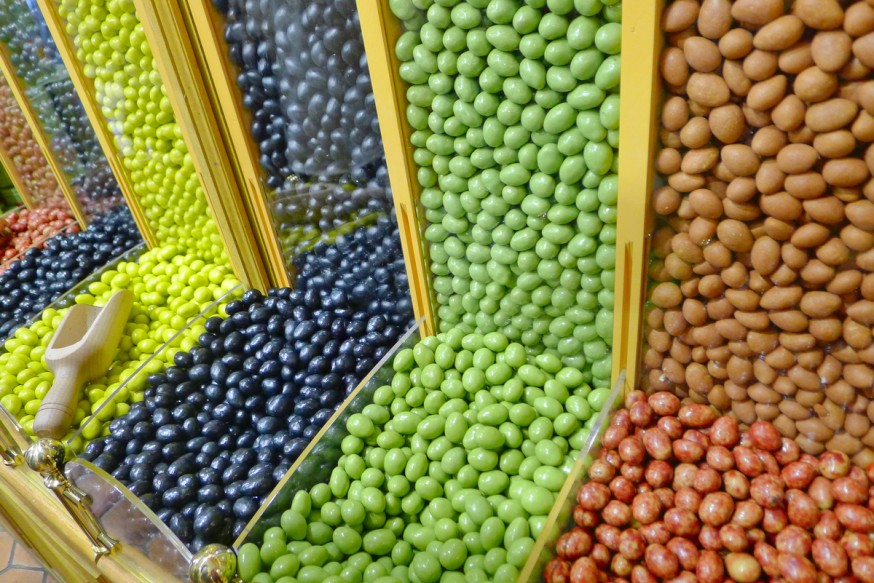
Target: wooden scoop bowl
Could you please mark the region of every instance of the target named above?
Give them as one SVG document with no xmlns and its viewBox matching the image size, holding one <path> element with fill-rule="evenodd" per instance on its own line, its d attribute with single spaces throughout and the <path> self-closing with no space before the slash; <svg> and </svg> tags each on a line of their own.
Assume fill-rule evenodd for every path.
<svg viewBox="0 0 874 583">
<path fill-rule="evenodd" d="M 45 351 L 44 360 L 48 368 L 55 376 L 54 383 L 40 405 L 33 423 L 33 429 L 36 436 L 60 439 L 67 432 L 73 421 L 82 385 L 103 375 L 111 364 L 133 303 L 133 294 L 125 289 L 113 295 L 103 308 L 79 303 L 68 311 Z"/>
</svg>

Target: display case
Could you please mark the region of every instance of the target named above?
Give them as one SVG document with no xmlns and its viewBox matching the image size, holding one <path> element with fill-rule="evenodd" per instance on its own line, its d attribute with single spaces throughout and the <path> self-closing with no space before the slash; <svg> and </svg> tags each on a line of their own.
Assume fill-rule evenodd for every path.
<svg viewBox="0 0 874 583">
<path fill-rule="evenodd" d="M 113 28 L 105 28 L 92 46 L 90 6 L 40 1 L 40 7 L 103 148 L 129 201 L 135 199 L 132 209 L 139 225 L 150 245 L 174 245 L 198 251 L 207 261 L 218 260 L 231 266 L 237 277 L 250 286 L 265 290 L 278 282 L 267 272 L 262 250 L 253 248 L 252 229 L 241 228 L 240 181 L 228 163 L 224 147 L 217 148 L 216 119 L 206 100 L 182 98 L 186 91 L 199 95 L 200 87 L 183 82 L 179 71 L 165 65 L 161 52 L 171 48 L 164 40 L 152 37 L 161 27 L 142 25 L 158 5 L 113 5 Z M 192 115 L 197 116 L 197 125 L 189 123 Z M 159 47 L 153 57 L 151 45 Z"/>
<path fill-rule="evenodd" d="M 0 407 L 0 488 L 4 492 L 0 513 L 11 522 L 11 533 L 23 540 L 56 577 L 66 581 L 88 581 L 107 576 L 114 580 L 165 581 L 184 580 L 190 558 L 182 547 L 173 547 L 173 539 L 153 516 L 134 501 L 124 497 L 124 492 L 113 488 L 112 482 L 89 464 L 75 461 L 64 465 L 64 448 L 57 441 L 32 439 L 30 432 L 4 407 Z M 96 560 L 113 551 L 112 561 L 104 560 L 98 567 Z M 133 383 L 137 375 L 146 375 L 146 370 L 139 370 L 127 382 Z"/>
<path fill-rule="evenodd" d="M 90 219 L 123 202 L 120 190 L 100 149 L 72 83 L 36 5 L 9 1 L 0 6 L 1 41 L 0 61 L 3 71 L 23 110 L 29 117 L 30 128 L 41 140 L 41 144 L 56 173 L 61 176 L 61 183 L 66 195 L 76 201 L 85 219 Z"/>
<path fill-rule="evenodd" d="M 209 77 L 208 104 L 227 114 L 223 136 L 242 135 L 233 159 L 238 168 L 258 171 L 249 208 L 268 208 L 273 218 L 270 235 L 284 252 L 282 260 L 295 288 L 269 294 L 266 300 L 253 292 L 227 308 L 228 320 L 208 319 L 198 347 L 175 356 L 173 367 L 153 375 L 143 395 L 143 405 L 107 425 L 108 434 L 87 447 L 85 456 L 129 486 L 194 550 L 212 541 L 228 542 L 242 533 L 272 484 L 282 477 L 343 398 L 387 351 L 411 316 L 393 213 L 378 136 L 371 87 L 362 51 L 358 15 L 354 4 L 304 7 L 292 2 L 277 3 L 279 28 L 254 7 L 229 6 L 224 14 L 194 3 L 182 16 L 188 41 L 173 25 L 181 19 L 157 18 L 163 8 L 145 3 L 135 5 L 144 20 L 153 23 L 146 34 L 155 50 L 155 67 L 174 89 L 169 98 L 185 134 L 198 134 L 195 111 L 180 106 L 183 89 L 202 91 L 197 85 L 184 85 L 187 58 L 220 64 Z M 170 421 L 166 416 L 171 405 L 178 409 L 183 398 L 195 406 L 209 408 L 193 417 L 204 426 L 227 427 L 236 448 L 250 451 L 231 463 L 228 439 L 224 443 L 209 435 L 219 466 L 240 465 L 226 477 L 241 495 L 231 505 L 225 500 L 188 502 L 178 461 L 182 449 L 163 451 L 148 481 L 135 458 L 146 451 L 119 451 L 141 423 L 145 441 Z M 253 322 L 263 307 L 268 315 L 290 317 L 295 323 L 267 330 L 277 336 L 278 343 L 267 342 L 250 365 L 227 340 Z M 297 98 L 262 100 L 266 68 L 276 73 L 272 83 L 291 84 L 304 66 L 315 74 Z M 282 410 L 286 387 L 272 380 L 285 380 L 289 393 L 305 404 L 324 391 L 311 410 L 295 405 L 286 412 L 300 418 L 286 435 L 275 434 L 273 409 Z M 253 387 L 224 375 L 241 364 L 262 383 L 271 403 L 250 402 Z M 342 344 L 328 324 L 331 312 L 361 322 Z M 304 51 L 295 34 L 300 26 L 318 30 L 324 44 L 311 37 L 312 51 Z M 60 11 L 74 31 L 88 26 L 72 4 Z M 207 155 L 214 144 L 204 138 L 191 152 L 194 160 Z M 325 359 L 336 355 L 343 343 L 349 352 L 339 354 L 337 367 L 349 369 L 339 376 Z M 273 436 L 268 444 L 246 428 L 255 422 Z M 99 75 L 100 60 L 86 57 L 83 73 Z M 174 64 L 167 57 L 173 47 L 190 49 L 172 52 L 187 55 Z M 407 213 L 400 226 L 403 231 L 418 228 Z M 209 454 L 202 451 L 192 462 L 202 469 Z M 229 408 L 244 406 L 244 417 L 230 415 Z M 188 382 L 186 390 L 172 395 L 169 389 Z M 92 439 L 105 431 L 87 433 L 87 423 L 82 436 Z M 290 350 L 273 354 L 284 341 Z M 191 18 L 200 9 L 209 19 Z M 220 83 L 237 80 L 240 88 Z M 93 84 L 98 95 L 108 88 Z M 302 417 L 316 413 L 309 425 Z M 322 313 L 326 323 L 311 319 Z M 261 342 L 254 330 L 250 342 Z M 54 33 L 57 19 L 48 18 Z M 300 132 L 285 131 L 299 124 Z M 254 23 L 268 31 L 254 31 Z"/>
<path fill-rule="evenodd" d="M 87 386 L 66 445 L 79 456 L 66 466 L 77 487 L 92 493 L 105 537 L 90 527 L 113 569 L 154 552 L 168 561 L 148 563 L 169 579 L 239 576 L 245 583 L 394 579 L 428 581 L 563 581 L 575 560 L 561 531 L 585 526 L 604 548 L 615 542 L 601 525 L 627 527 L 635 495 L 652 494 L 666 510 L 694 470 L 711 479 L 716 465 L 766 477 L 797 461 L 819 464 L 823 479 L 870 480 L 862 471 L 872 460 L 872 230 L 871 164 L 874 12 L 867 2 L 760 2 L 604 0 L 299 2 L 294 0 L 107 3 L 39 2 L 123 190 L 139 207 L 154 248 L 135 261 L 112 266 L 64 300 L 101 303 L 117 288 L 134 288 L 137 308 L 108 377 Z M 10 336 L 0 362 L 0 399 L 27 435 L 31 391 L 45 383 L 38 355 L 61 314 L 53 307 Z M 715 535 L 702 569 L 718 560 L 737 581 L 754 562 L 775 576 L 753 549 L 799 527 L 795 511 L 778 530 L 770 518 Z M 652 560 L 599 549 L 582 563 L 621 576 L 702 577 L 671 537 L 697 538 L 672 523 L 661 546 L 678 556 L 674 563 L 648 538 Z M 611 510 L 575 508 L 607 462 L 629 482 L 643 480 L 643 462 L 655 459 L 680 475 L 676 483 L 654 474 Z M 671 418 L 670 453 L 652 443 L 655 419 Z M 731 414 L 734 443 L 713 434 L 718 413 Z M 843 519 L 852 547 L 859 523 Z M 10 365 L 38 379 L 10 378 Z M 869 568 L 866 560 L 851 562 L 854 573 Z"/>
<path fill-rule="evenodd" d="M 413 320 L 402 256 L 383 166 L 374 160 L 357 160 L 363 167 L 327 168 L 323 176 L 296 175 L 277 193 L 260 174 L 253 184 L 260 198 L 245 198 L 246 205 L 271 205 L 277 222 L 259 225 L 277 248 L 283 277 L 292 281 L 293 288 L 270 289 L 266 297 L 254 289 L 222 308 L 220 314 L 188 328 L 198 332 L 187 337 L 166 370 L 155 368 L 128 409 L 115 404 L 113 395 L 126 393 L 125 387 L 109 386 L 87 410 L 91 417 L 79 424 L 78 438 L 85 447 L 83 457 L 124 484 L 193 551 L 211 542 L 232 543 L 272 489 L 331 415 L 398 339 Z M 156 66 L 171 87 L 192 74 L 184 59 L 172 64 L 162 60 L 164 51 L 190 46 L 166 18 L 151 28 L 147 36 L 155 34 Z M 191 158 L 207 155 L 223 135 L 206 132 L 191 108 L 197 100 L 183 100 L 175 89 L 171 100 L 178 111 L 183 134 L 199 136 Z M 360 44 L 360 34 L 353 4 L 332 19 L 352 40 Z M 356 80 L 360 91 L 370 90 L 365 68 L 360 62 Z M 136 6 L 145 21 L 164 8 Z M 248 126 L 235 128 L 252 144 Z M 216 492 L 216 473 L 228 486 Z M 229 67 L 229 49 L 222 45 L 223 62 Z M 201 106 L 221 103 L 208 94 Z M 103 388 L 99 383 L 86 386 L 86 393 Z M 194 477 L 206 498 L 191 488 Z M 203 85 L 185 86 L 202 92 Z"/>
</svg>

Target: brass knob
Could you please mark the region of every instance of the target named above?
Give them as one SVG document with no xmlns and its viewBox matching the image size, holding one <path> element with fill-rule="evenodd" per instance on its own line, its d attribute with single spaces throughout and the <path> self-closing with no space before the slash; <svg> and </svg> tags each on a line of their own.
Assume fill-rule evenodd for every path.
<svg viewBox="0 0 874 583">
<path fill-rule="evenodd" d="M 32 443 L 25 453 L 25 459 L 29 467 L 42 475 L 53 474 L 64 467 L 66 452 L 63 444 L 58 440 L 47 438 L 41 438 Z"/>
<path fill-rule="evenodd" d="M 237 566 L 237 558 L 234 550 L 226 546 L 218 544 L 210 544 L 205 546 L 193 556 L 189 572 L 190 580 L 194 583 L 232 583 L 239 580 L 236 574 Z"/>
<path fill-rule="evenodd" d="M 91 510 L 91 500 L 88 494 L 70 482 L 64 473 L 66 450 L 62 442 L 49 438 L 40 438 L 31 444 L 24 455 L 27 465 L 42 476 L 44 484 L 53 491 L 55 495 L 82 529 L 90 541 L 96 561 L 120 548 L 120 543 L 106 532 L 98 519 Z"/>
</svg>

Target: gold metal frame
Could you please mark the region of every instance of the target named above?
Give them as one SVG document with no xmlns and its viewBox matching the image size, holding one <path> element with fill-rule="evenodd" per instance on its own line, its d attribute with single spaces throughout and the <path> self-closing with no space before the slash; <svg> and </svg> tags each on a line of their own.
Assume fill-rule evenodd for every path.
<svg viewBox="0 0 874 583">
<path fill-rule="evenodd" d="M 428 246 L 424 238 L 424 226 L 418 215 L 420 188 L 416 177 L 417 166 L 413 159 L 410 141 L 411 130 L 405 116 L 406 84 L 398 75 L 398 63 L 394 51 L 395 43 L 402 33 L 400 23 L 390 11 L 387 0 L 356 0 L 372 83 L 398 224 L 415 316 L 417 319 L 424 318 L 425 335 L 433 335 L 436 331 L 436 299 L 433 293 Z"/>
<path fill-rule="evenodd" d="M 64 467 L 65 450 L 63 444 L 55 439 L 44 438 L 33 442 L 24 455 L 29 467 L 40 474 L 46 487 L 54 492 L 57 497 L 90 541 L 95 564 L 103 557 L 119 550 L 121 544 L 107 533 L 91 509 L 91 499 L 88 494 L 70 482 L 63 471 Z"/>
<path fill-rule="evenodd" d="M 102 149 L 116 178 L 133 217 L 144 240 L 150 248 L 156 247 L 158 242 L 135 193 L 129 171 L 125 168 L 120 154 L 115 145 L 114 138 L 96 100 L 94 82 L 85 76 L 82 66 L 76 57 L 76 52 L 71 39 L 67 33 L 65 24 L 59 13 L 56 0 L 37 0 L 41 12 L 73 83 Z"/>
<path fill-rule="evenodd" d="M 91 543 L 52 491 L 45 487 L 39 474 L 23 467 L 11 468 L 0 464 L 0 515 L 4 516 L 14 528 L 16 537 L 25 540 L 40 558 L 56 571 L 61 580 L 72 583 L 123 581 L 136 581 L 146 583 L 168 580 L 166 572 L 141 552 L 132 548 L 104 557 L 97 565 L 93 559 Z"/>
<path fill-rule="evenodd" d="M 265 291 L 271 287 L 289 285 L 284 266 L 275 261 L 281 254 L 275 236 L 265 237 L 258 229 L 271 226 L 269 221 L 264 225 L 260 216 L 252 214 L 245 201 L 264 197 L 252 196 L 250 180 L 239 180 L 232 155 L 238 144 L 226 141 L 220 122 L 222 109 L 213 105 L 207 81 L 213 72 L 200 64 L 194 38 L 189 33 L 190 18 L 186 20 L 182 4 L 163 0 L 134 0 L 137 14 L 141 20 L 147 41 L 152 48 L 158 71 L 167 88 L 167 94 L 192 157 L 207 200 L 214 216 L 236 275 L 245 285 Z"/>
<path fill-rule="evenodd" d="M 83 209 L 64 169 L 51 145 L 50 140 L 25 91 L 24 85 L 15 73 L 15 68 L 9 56 L 8 47 L 0 42 L 0 71 L 6 80 L 39 147 L 47 161 L 73 214 L 83 229 L 87 228 L 89 220 Z"/>
<path fill-rule="evenodd" d="M 616 305 L 614 313 L 613 379 L 614 384 L 619 370 L 626 370 L 626 390 L 633 390 L 639 382 L 648 261 L 653 220 L 650 202 L 653 181 L 657 131 L 657 112 L 661 99 L 658 63 L 661 45 L 660 21 L 664 0 L 626 0 L 623 4 L 621 85 L 624 98 L 620 100 L 620 150 L 618 180 L 619 192 L 618 208 L 627 210 L 617 214 Z"/>
</svg>

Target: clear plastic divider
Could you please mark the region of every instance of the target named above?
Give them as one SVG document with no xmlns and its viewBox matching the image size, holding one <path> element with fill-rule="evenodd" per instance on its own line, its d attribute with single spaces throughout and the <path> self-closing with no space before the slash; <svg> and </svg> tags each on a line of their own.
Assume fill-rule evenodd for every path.
<svg viewBox="0 0 874 583">
<path fill-rule="evenodd" d="M 264 502 L 234 543 L 234 547 L 239 548 L 243 543 L 259 541 L 266 529 L 279 524 L 280 515 L 288 508 L 295 493 L 309 488 L 318 483 L 327 482 L 342 453 L 340 447 L 341 440 L 349 434 L 346 428 L 346 420 L 372 402 L 374 393 L 378 387 L 390 383 L 394 371 L 390 365 L 396 354 L 406 348 L 412 348 L 421 338 L 421 320 L 411 326 L 399 340 L 384 356 L 346 399 L 301 454 Z"/>
</svg>

